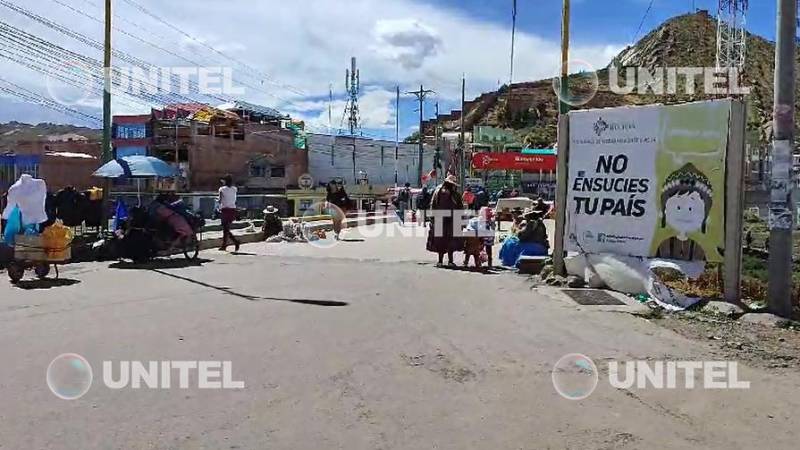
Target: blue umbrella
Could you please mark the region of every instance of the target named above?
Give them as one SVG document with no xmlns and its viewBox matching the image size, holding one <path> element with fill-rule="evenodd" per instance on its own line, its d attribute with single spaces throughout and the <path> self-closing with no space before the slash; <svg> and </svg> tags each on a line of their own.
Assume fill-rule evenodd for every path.
<svg viewBox="0 0 800 450">
<path fill-rule="evenodd" d="M 106 178 L 168 178 L 175 177 L 179 175 L 178 169 L 155 157 L 143 156 L 129 156 L 108 162 L 93 173 L 93 177 Z"/>
</svg>

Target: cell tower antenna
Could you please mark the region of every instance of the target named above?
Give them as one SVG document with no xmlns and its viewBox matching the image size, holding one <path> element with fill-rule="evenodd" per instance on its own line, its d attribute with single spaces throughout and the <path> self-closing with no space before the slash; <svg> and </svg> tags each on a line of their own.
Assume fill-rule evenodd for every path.
<svg viewBox="0 0 800 450">
<path fill-rule="evenodd" d="M 360 72 L 357 68 L 356 57 L 351 57 L 351 68 L 346 71 L 346 84 L 345 86 L 349 96 L 348 102 L 345 109 L 345 114 L 348 118 L 348 122 L 350 133 L 350 135 L 356 135 L 357 131 L 361 128 L 360 119 L 360 115 L 358 103 L 358 99 L 360 90 Z"/>
<path fill-rule="evenodd" d="M 719 0 L 718 9 L 716 67 L 720 69 L 728 69 L 732 68 L 743 69 L 746 62 L 746 47 L 747 43 L 746 16 L 750 0 Z"/>
</svg>

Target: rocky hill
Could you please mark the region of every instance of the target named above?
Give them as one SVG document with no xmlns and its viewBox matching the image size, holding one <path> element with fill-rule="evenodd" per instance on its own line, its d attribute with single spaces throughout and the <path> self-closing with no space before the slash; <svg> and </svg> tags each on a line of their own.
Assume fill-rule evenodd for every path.
<svg viewBox="0 0 800 450">
<path fill-rule="evenodd" d="M 554 93 L 552 78 L 533 82 L 515 83 L 510 89 L 506 86 L 495 92 L 485 94 L 466 105 L 465 129 L 477 125 L 485 125 L 513 129 L 526 144 L 536 147 L 548 147 L 555 143 L 559 101 Z M 715 66 L 716 42 L 716 20 L 706 10 L 674 17 L 652 31 L 635 44 L 622 51 L 609 65 L 619 68 L 622 75 L 626 67 L 711 67 Z M 765 143 L 770 138 L 773 97 L 774 43 L 756 35 L 748 34 L 747 61 L 741 84 L 751 87 L 751 94 L 747 96 L 749 120 L 748 125 L 751 141 Z M 698 78 L 698 88 L 693 95 L 684 93 L 682 79 L 678 84 L 678 93 L 674 95 L 620 95 L 610 91 L 608 80 L 608 67 L 596 71 L 599 81 L 599 89 L 592 101 L 578 108 L 597 108 L 656 103 L 676 103 L 714 98 L 703 93 L 703 82 Z M 445 130 L 452 131 L 459 129 L 460 112 L 455 112 L 440 118 Z M 571 84 L 585 89 L 585 75 L 570 76 Z M 621 77 L 619 84 L 624 86 L 625 78 Z"/>
<path fill-rule="evenodd" d="M 53 138 L 60 137 L 65 140 L 70 138 L 73 135 L 82 136 L 92 141 L 100 141 L 103 131 L 94 129 L 63 124 L 43 123 L 36 124 L 36 125 L 13 121 L 8 123 L 0 124 L 0 151 L 13 151 L 13 147 L 19 142 L 26 141 L 45 141 L 49 138 Z"/>
</svg>

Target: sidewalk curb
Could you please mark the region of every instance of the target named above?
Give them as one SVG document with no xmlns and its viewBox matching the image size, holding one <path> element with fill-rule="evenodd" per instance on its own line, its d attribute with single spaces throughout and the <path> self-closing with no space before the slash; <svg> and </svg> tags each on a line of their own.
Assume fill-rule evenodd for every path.
<svg viewBox="0 0 800 450">
<path fill-rule="evenodd" d="M 343 229 L 354 228 L 366 225 L 370 225 L 378 223 L 396 223 L 399 219 L 395 216 L 372 217 L 362 217 L 354 219 L 348 219 L 343 224 Z M 264 241 L 262 232 L 259 228 L 256 232 L 235 233 L 239 230 L 234 230 L 234 234 L 241 244 L 248 244 Z M 200 243 L 200 251 L 220 248 L 223 242 L 222 236 L 214 236 L 216 237 L 203 238 Z M 310 224 L 308 228 L 312 231 L 322 230 L 327 231 L 332 231 L 333 226 L 331 222 L 326 221 L 321 223 Z"/>
</svg>

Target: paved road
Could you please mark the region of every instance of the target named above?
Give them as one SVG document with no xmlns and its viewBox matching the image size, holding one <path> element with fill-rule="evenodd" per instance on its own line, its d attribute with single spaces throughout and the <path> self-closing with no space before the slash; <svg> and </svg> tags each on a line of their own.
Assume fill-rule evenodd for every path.
<svg viewBox="0 0 800 450">
<path fill-rule="evenodd" d="M 740 366 L 739 378 L 752 381 L 750 390 L 619 390 L 609 386 L 605 364 L 609 359 L 708 359 L 706 343 L 689 341 L 620 309 L 580 307 L 553 291 L 533 290 L 525 279 L 510 273 L 482 274 L 433 268 L 421 237 L 366 237 L 352 230 L 347 241 L 327 250 L 300 244 L 254 244 L 243 247 L 241 256 L 205 251 L 203 266 L 183 267 L 179 260 L 144 269 L 121 264 L 83 264 L 70 267 L 62 276 L 76 284 L 57 286 L 30 284 L 15 289 L 0 279 L 0 449 L 114 449 L 118 448 L 235 449 L 484 449 L 797 448 L 797 412 L 800 407 L 800 376 L 793 372 L 771 373 Z M 108 388 L 102 384 L 102 361 L 231 360 L 234 380 L 245 382 L 245 388 L 233 390 Z M 552 388 L 551 371 L 558 358 L 573 351 L 589 355 L 600 367 L 600 384 L 589 398 L 577 402 L 564 399 Z M 95 370 L 94 384 L 85 396 L 72 402 L 52 395 L 44 378 L 51 359 L 67 351 L 84 355 Z"/>
</svg>

